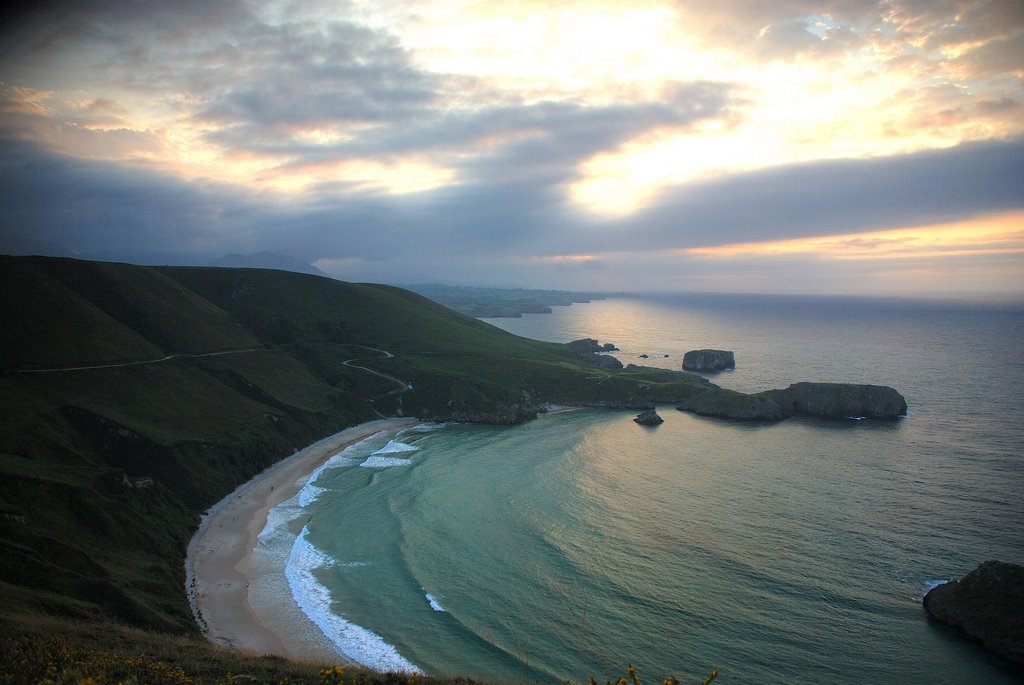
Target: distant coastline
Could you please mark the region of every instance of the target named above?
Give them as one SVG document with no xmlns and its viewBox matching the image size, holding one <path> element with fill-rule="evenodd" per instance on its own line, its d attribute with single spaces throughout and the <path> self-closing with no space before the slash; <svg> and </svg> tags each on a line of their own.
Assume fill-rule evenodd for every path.
<svg viewBox="0 0 1024 685">
<path fill-rule="evenodd" d="M 525 314 L 536 314 L 551 313 L 553 306 L 569 306 L 574 304 L 627 296 L 625 293 L 606 293 L 532 289 L 512 289 L 466 286 L 452 286 L 443 284 L 432 283 L 428 284 L 406 284 L 402 286 L 459 312 L 477 318 L 518 318 Z"/>
</svg>

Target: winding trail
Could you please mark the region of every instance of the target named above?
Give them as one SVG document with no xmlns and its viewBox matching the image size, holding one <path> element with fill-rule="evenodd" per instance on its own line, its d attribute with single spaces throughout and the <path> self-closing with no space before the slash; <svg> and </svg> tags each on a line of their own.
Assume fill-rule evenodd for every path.
<svg viewBox="0 0 1024 685">
<path fill-rule="evenodd" d="M 374 404 L 375 400 L 394 395 L 403 393 L 409 390 L 409 383 L 391 375 L 363 366 L 353 363 L 359 360 L 359 358 L 352 358 L 341 363 L 351 368 L 359 369 L 395 383 L 400 386 L 377 397 L 369 398 L 366 400 L 370 405 L 374 412 L 382 419 L 388 417 L 379 411 Z M 357 345 L 360 347 L 382 353 L 387 358 L 394 358 L 394 354 L 385 350 L 361 345 Z"/>
<path fill-rule="evenodd" d="M 394 376 L 363 366 L 353 363 L 360 358 L 352 358 L 341 363 L 352 368 L 356 368 L 397 383 L 400 387 L 387 393 L 381 397 L 400 393 L 408 390 L 408 383 Z M 366 346 L 359 346 L 380 352 L 387 358 L 393 358 L 395 355 L 388 351 Z"/>
<path fill-rule="evenodd" d="M 201 358 L 258 352 L 280 352 L 272 348 L 244 348 L 205 353 L 173 353 L 161 358 L 126 362 L 69 367 L 38 369 L 14 369 L 15 373 L 50 373 L 117 368 L 161 363 L 180 358 Z M 354 363 L 360 359 L 356 357 L 342 362 L 344 365 L 362 370 L 394 382 L 402 387 L 386 394 L 390 395 L 407 390 L 407 383 L 398 378 Z M 394 358 L 394 354 L 385 350 L 362 345 L 350 345 L 350 347 L 360 347 L 382 353 L 387 358 Z"/>
<path fill-rule="evenodd" d="M 258 352 L 278 352 L 282 350 L 271 348 L 244 348 L 205 353 L 173 353 L 161 358 L 126 362 L 43 369 L 14 369 L 15 373 L 28 374 L 69 372 L 91 370 L 131 367 L 161 363 L 180 358 L 204 358 L 228 355 Z M 357 357 L 341 362 L 346 366 L 364 371 L 395 383 L 398 387 L 381 395 L 366 400 L 377 415 L 382 419 L 389 418 L 378 410 L 374 404 L 375 400 L 409 391 L 409 383 L 396 377 L 356 363 L 361 358 Z M 347 345 L 351 347 L 358 347 L 381 353 L 386 358 L 394 358 L 394 354 L 386 350 L 363 345 Z"/>
<path fill-rule="evenodd" d="M 44 369 L 16 369 L 15 373 L 47 373 L 116 368 L 159 363 L 168 361 L 177 358 L 199 358 L 265 351 L 270 352 L 276 351 L 268 348 L 245 348 L 206 353 L 172 353 L 162 358 L 156 359 L 108 364 L 72 367 Z"/>
</svg>

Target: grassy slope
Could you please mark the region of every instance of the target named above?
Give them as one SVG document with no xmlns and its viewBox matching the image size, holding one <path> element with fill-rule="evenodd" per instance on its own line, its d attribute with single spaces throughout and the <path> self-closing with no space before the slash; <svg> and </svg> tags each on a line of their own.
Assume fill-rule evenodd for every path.
<svg viewBox="0 0 1024 685">
<path fill-rule="evenodd" d="M 596 368 L 561 345 L 526 340 L 447 309 L 416 294 L 388 286 L 350 284 L 312 276 L 267 270 L 200 268 L 151 268 L 60 259 L 0 257 L 4 287 L 0 302 L 0 596 L 0 633 L 39 632 L 32 626 L 91 625 L 195 636 L 196 629 L 183 594 L 183 553 L 198 513 L 270 463 L 325 435 L 385 412 L 494 421 L 517 421 L 539 402 L 641 404 L 651 399 L 672 400 L 702 389 L 684 374 L 618 373 Z M 173 353 L 201 354 L 227 350 L 256 350 L 210 357 L 179 357 L 165 362 L 52 373 L 23 373 L 19 370 L 154 360 Z M 415 382 L 414 391 L 391 395 L 396 383 L 342 363 L 350 361 Z M 152 478 L 149 488 L 126 487 L 125 476 Z M 392 359 L 368 347 L 391 351 Z"/>
</svg>

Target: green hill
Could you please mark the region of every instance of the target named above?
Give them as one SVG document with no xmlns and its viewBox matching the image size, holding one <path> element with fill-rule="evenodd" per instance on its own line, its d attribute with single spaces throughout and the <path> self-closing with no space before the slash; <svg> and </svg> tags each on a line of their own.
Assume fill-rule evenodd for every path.
<svg viewBox="0 0 1024 685">
<path fill-rule="evenodd" d="M 650 370 L 608 371 L 562 345 L 522 339 L 397 287 L 342 282 L 315 276 L 259 269 L 145 267 L 64 259 L 0 257 L 0 399 L 0 631 L 10 634 L 61 631 L 135 644 L 156 633 L 193 636 L 198 634 L 183 592 L 185 547 L 202 511 L 274 461 L 341 428 L 386 415 L 507 423 L 528 419 L 545 403 L 639 407 L 654 401 L 679 401 L 706 389 L 706 383 L 688 374 Z"/>
</svg>

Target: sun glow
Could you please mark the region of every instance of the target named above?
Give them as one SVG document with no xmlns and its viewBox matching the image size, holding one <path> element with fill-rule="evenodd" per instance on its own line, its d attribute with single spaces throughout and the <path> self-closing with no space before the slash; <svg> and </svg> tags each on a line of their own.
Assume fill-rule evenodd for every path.
<svg viewBox="0 0 1024 685">
<path fill-rule="evenodd" d="M 900 102 L 897 93 L 906 93 L 910 86 L 909 75 L 896 72 L 862 74 L 870 62 L 857 55 L 843 64 L 772 64 L 743 67 L 742 81 L 748 84 L 737 96 L 737 103 L 721 117 L 699 121 L 685 129 L 648 132 L 641 138 L 589 158 L 578 167 L 579 178 L 566 187 L 571 202 L 591 213 L 612 216 L 628 215 L 648 205 L 664 187 L 767 168 L 826 159 L 859 159 L 948 147 L 980 134 L 984 137 L 1006 134 L 1006 126 L 997 120 L 946 117 L 941 123 L 932 117 L 929 125 L 918 125 L 920 109 L 928 105 L 919 97 Z"/>
<path fill-rule="evenodd" d="M 681 58 L 689 41 L 677 34 L 672 9 L 659 2 L 637 2 L 626 5 L 611 2 L 567 3 L 552 4 L 539 2 L 493 3 L 456 2 L 443 4 L 409 22 L 392 27 L 412 50 L 418 63 L 436 72 L 486 77 L 491 87 L 522 89 L 560 98 L 570 93 L 598 96 L 601 89 L 615 83 L 620 87 L 680 78 Z"/>
</svg>

